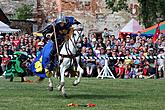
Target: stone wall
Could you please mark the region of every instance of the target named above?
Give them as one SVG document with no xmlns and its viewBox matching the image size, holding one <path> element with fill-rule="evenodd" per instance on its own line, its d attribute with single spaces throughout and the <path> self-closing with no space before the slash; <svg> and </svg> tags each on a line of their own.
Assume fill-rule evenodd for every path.
<svg viewBox="0 0 165 110">
<path fill-rule="evenodd" d="M 18 8 L 16 7 L 19 7 L 23 4 L 35 4 L 35 1 L 37 0 L 0 0 L 0 8 L 3 10 L 5 14 L 10 15 L 14 14 L 16 9 Z"/>
<path fill-rule="evenodd" d="M 104 0 L 62 0 L 62 10 L 63 10 L 65 15 L 73 16 L 82 23 L 86 32 L 88 33 L 88 30 L 92 30 L 101 31 L 105 28 L 108 28 L 111 32 L 112 34 L 116 34 L 119 30 L 123 28 L 126 23 L 131 19 L 131 14 L 128 13 L 124 11 L 121 11 L 117 13 L 111 13 L 111 10 L 105 8 L 106 6 Z M 22 4 L 20 3 L 32 3 L 36 8 L 36 0 L 15 0 L 17 1 L 9 0 L 0 0 L 0 5 L 5 13 L 14 13 L 14 9 L 19 6 Z M 47 18 L 45 19 L 47 19 L 50 17 L 54 19 L 56 18 L 57 12 L 55 0 L 40 0 L 42 7 L 42 9 L 44 13 Z M 132 0 L 128 1 L 129 4 L 133 3 L 137 3 L 137 0 Z"/>
</svg>

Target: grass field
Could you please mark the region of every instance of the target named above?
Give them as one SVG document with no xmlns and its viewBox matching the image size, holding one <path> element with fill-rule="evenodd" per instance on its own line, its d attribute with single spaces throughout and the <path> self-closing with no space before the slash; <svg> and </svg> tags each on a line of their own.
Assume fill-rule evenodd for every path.
<svg viewBox="0 0 165 110">
<path fill-rule="evenodd" d="M 0 78 L 0 110 L 165 110 L 165 79 L 160 80 L 148 79 L 149 80 L 139 79 L 130 79 L 126 80 L 116 79 L 117 80 L 109 79 L 104 79 L 104 80 L 93 78 L 82 78 L 82 82 L 76 87 L 72 86 L 72 81 L 73 83 L 74 78 L 66 78 L 66 89 L 69 97 L 67 99 L 61 96 L 61 93 L 54 88 L 54 91 L 47 91 L 47 79 L 40 83 L 21 83 L 19 78 L 14 79 L 14 82 L 10 82 L 7 80 Z M 96 107 L 67 107 L 67 104 L 71 103 L 82 104 L 86 104 L 90 102 L 96 104 Z M 54 78 L 54 86 L 57 86 L 58 80 Z M 35 79 L 31 77 L 32 80 L 36 80 Z"/>
</svg>

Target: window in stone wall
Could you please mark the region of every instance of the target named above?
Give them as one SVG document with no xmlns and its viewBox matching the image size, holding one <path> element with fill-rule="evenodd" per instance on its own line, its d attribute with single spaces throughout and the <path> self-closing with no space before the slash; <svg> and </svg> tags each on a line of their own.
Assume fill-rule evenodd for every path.
<svg viewBox="0 0 165 110">
<path fill-rule="evenodd" d="M 90 6 L 91 2 L 89 1 L 79 1 L 78 6 L 78 10 L 85 10 L 83 9 L 88 10 L 90 9 Z"/>
</svg>

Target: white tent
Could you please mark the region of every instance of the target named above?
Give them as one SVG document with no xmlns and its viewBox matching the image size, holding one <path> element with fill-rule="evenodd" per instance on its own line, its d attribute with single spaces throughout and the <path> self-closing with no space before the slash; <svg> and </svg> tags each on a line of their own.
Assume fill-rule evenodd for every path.
<svg viewBox="0 0 165 110">
<path fill-rule="evenodd" d="M 123 30 L 122 28 L 120 32 L 123 32 L 128 33 L 126 32 L 132 33 L 136 33 L 141 30 L 142 30 L 141 25 L 140 27 L 139 22 L 132 18 L 123 28 Z"/>
<path fill-rule="evenodd" d="M 0 21 L 0 33 L 8 33 L 19 32 L 21 30 L 19 29 L 13 29 L 11 28 L 6 24 Z"/>
</svg>

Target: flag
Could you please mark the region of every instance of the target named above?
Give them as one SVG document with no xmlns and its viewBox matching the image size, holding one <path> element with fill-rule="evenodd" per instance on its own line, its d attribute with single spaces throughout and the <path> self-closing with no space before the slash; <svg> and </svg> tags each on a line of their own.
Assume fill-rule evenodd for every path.
<svg viewBox="0 0 165 110">
<path fill-rule="evenodd" d="M 38 76 L 44 78 L 48 78 L 52 76 L 52 75 L 51 71 L 53 70 L 56 65 L 55 66 L 55 61 L 56 60 L 52 61 L 52 57 L 54 49 L 56 48 L 54 48 L 54 44 L 50 39 L 48 42 L 43 48 L 38 55 L 30 65 L 30 67 L 29 67 L 32 72 Z"/>
<path fill-rule="evenodd" d="M 155 43 L 160 33 L 159 23 L 158 22 L 155 33 L 153 36 L 153 40 L 152 38 L 153 43 Z"/>
<path fill-rule="evenodd" d="M 61 1 L 62 0 L 56 0 L 57 9 L 59 13 L 62 12 Z"/>
</svg>

